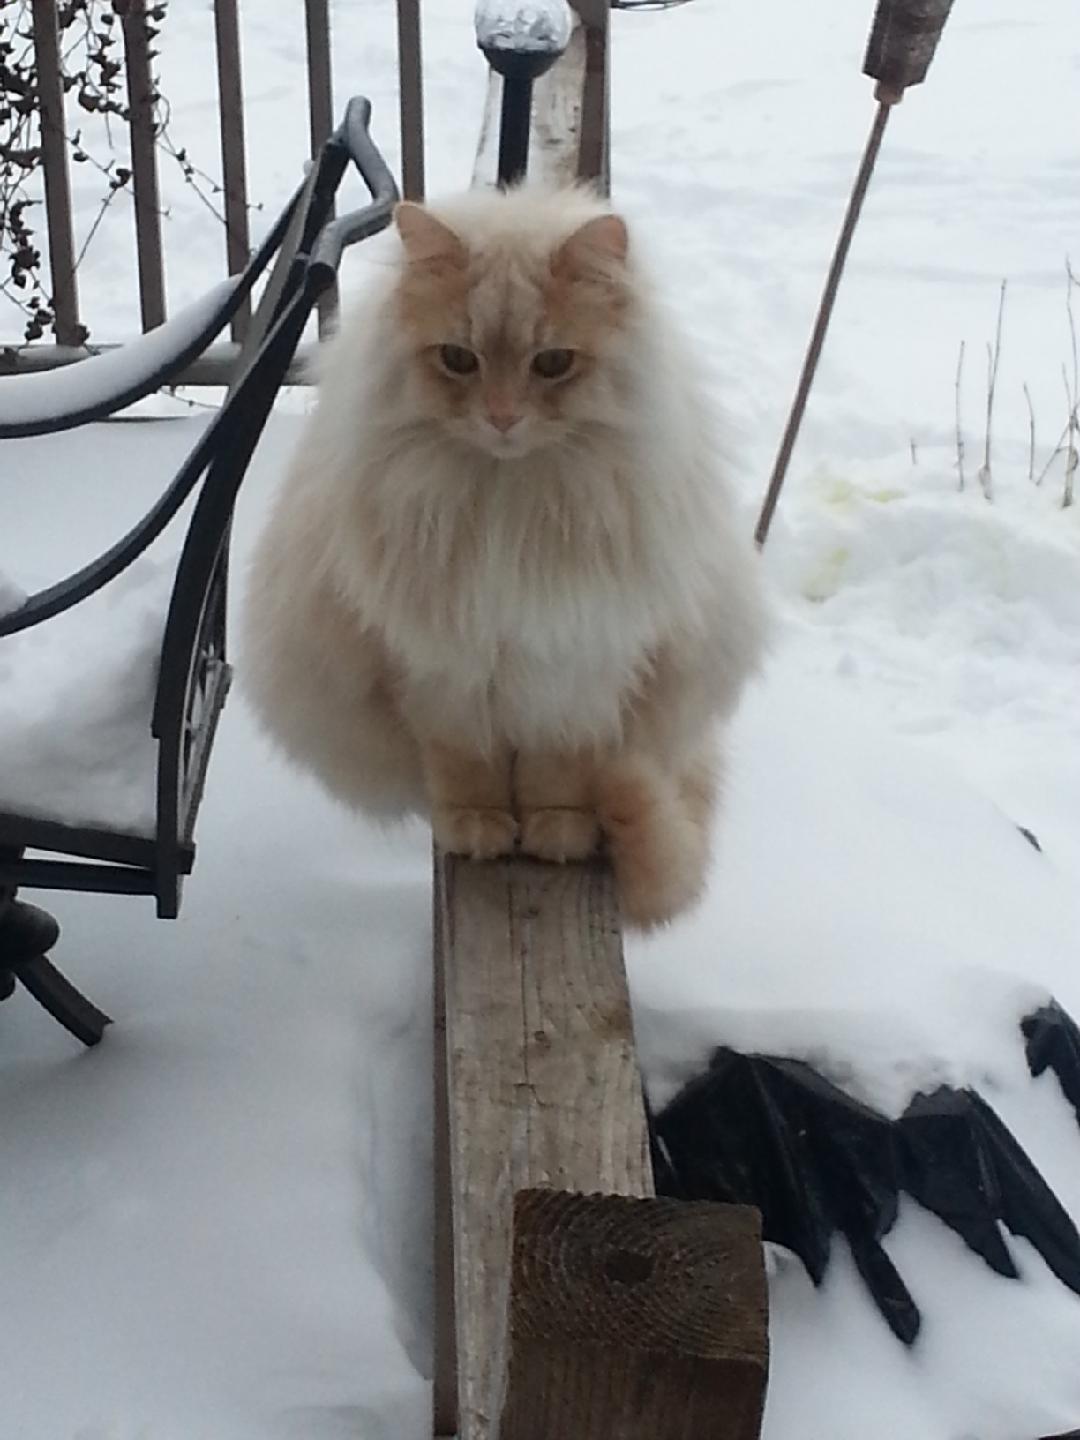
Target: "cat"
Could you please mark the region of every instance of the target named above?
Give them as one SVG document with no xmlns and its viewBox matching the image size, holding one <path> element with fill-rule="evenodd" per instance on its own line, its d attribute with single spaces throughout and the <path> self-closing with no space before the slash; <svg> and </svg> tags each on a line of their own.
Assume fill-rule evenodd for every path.
<svg viewBox="0 0 1080 1440">
<path fill-rule="evenodd" d="M 609 852 L 624 919 L 644 928 L 669 920 L 694 902 L 705 882 L 719 767 L 718 727 L 731 713 L 762 652 L 766 618 L 755 558 L 736 526 L 696 363 L 663 311 L 631 247 L 628 224 L 585 189 L 555 191 L 527 185 L 507 191 L 477 191 L 432 207 L 403 202 L 395 210 L 399 258 L 324 347 L 317 404 L 253 554 L 246 606 L 246 689 L 267 732 L 337 797 L 376 816 L 427 814 L 443 849 L 485 860 L 517 851 L 558 863 Z"/>
</svg>

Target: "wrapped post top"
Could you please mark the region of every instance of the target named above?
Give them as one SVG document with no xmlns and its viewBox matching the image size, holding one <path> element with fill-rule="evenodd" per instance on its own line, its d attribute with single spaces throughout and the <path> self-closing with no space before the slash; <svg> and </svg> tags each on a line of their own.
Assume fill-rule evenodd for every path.
<svg viewBox="0 0 1080 1440">
<path fill-rule="evenodd" d="M 568 44 L 572 27 L 572 16 L 566 0 L 478 0 L 475 15 L 477 43 L 482 50 L 494 49 L 561 54 Z"/>
<path fill-rule="evenodd" d="M 879 0 L 863 66 L 864 73 L 879 82 L 879 87 L 899 95 L 905 88 L 924 82 L 952 7 L 953 0 Z"/>
<path fill-rule="evenodd" d="M 497 74 L 532 81 L 545 73 L 566 50 L 573 29 L 573 17 L 566 0 L 478 0 L 475 16 L 476 42 Z"/>
</svg>

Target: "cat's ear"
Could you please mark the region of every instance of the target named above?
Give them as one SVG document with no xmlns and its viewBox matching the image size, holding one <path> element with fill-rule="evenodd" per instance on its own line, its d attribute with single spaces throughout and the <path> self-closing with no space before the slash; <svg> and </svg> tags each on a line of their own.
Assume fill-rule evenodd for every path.
<svg viewBox="0 0 1080 1440">
<path fill-rule="evenodd" d="M 423 206 L 414 202 L 402 201 L 394 209 L 394 220 L 410 263 L 437 266 L 463 267 L 467 258 L 464 244 L 455 232 Z"/>
<path fill-rule="evenodd" d="M 586 275 L 598 272 L 609 272 L 625 263 L 629 246 L 629 235 L 625 221 L 616 214 L 605 214 L 587 221 L 568 237 L 559 248 L 554 258 L 553 270 L 570 275 Z"/>
</svg>

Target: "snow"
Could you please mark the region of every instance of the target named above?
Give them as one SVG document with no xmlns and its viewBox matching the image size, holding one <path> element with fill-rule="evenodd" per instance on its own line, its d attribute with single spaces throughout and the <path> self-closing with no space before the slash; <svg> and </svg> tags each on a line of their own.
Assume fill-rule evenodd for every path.
<svg viewBox="0 0 1080 1440">
<path fill-rule="evenodd" d="M 569 42 L 572 26 L 572 15 L 566 0 L 478 0 L 475 13 L 475 27 L 477 43 L 480 47 L 531 51 L 562 52 Z"/>
<path fill-rule="evenodd" d="M 52 371 L 5 376 L 0 382 L 0 428 L 48 426 L 63 418 L 84 414 L 106 405 L 116 406 L 117 399 L 148 386 L 152 379 L 204 336 L 236 287 L 236 281 L 226 280 L 209 287 L 204 295 L 169 318 L 157 328 L 113 350 L 107 350 Z"/>
<path fill-rule="evenodd" d="M 1006 0 L 955 8 L 929 79 L 894 112 L 799 447 L 764 560 L 784 618 L 768 673 L 738 717 L 715 877 L 703 909 L 663 934 L 627 945 L 640 1047 L 658 1101 L 722 1042 L 801 1055 L 851 1091 L 894 1113 L 920 1084 L 973 1083 L 1013 1130 L 1076 1220 L 1080 1218 L 1080 1131 L 1052 1076 L 1028 1078 L 1016 1021 L 1050 992 L 1080 1017 L 1080 707 L 1080 509 L 1062 510 L 1063 461 L 1036 488 L 1028 479 L 1026 380 L 1039 418 L 1038 473 L 1063 425 L 1060 363 L 1069 356 L 1063 262 L 1080 220 L 1072 121 L 1078 48 L 1066 0 L 1017 12 Z M 269 755 L 235 692 L 220 726 L 181 920 L 155 923 L 149 902 L 96 896 L 47 896 L 65 929 L 57 959 L 117 1021 L 99 1050 L 85 1055 L 22 994 L 0 1006 L 0 1348 L 5 1358 L 4 1431 L 33 1440 L 389 1440 L 430 1434 L 429 840 L 419 828 L 385 834 L 348 817 Z M 700 1 L 665 12 L 614 15 L 615 193 L 720 377 L 718 393 L 741 432 L 740 501 L 753 524 L 872 107 L 872 85 L 858 74 L 872 7 L 862 1 L 733 9 Z M 1019 1241 L 1020 1283 L 995 1277 L 938 1222 L 909 1203 L 886 1244 L 925 1316 L 914 1352 L 900 1347 L 863 1293 L 842 1243 L 819 1292 L 783 1251 L 772 1255 L 770 1386 L 764 1440 L 1030 1440 L 1080 1425 L 1080 1304 Z M 173 471 L 199 421 L 114 426 L 7 446 L 0 481 L 2 572 L 24 591 L 55 579 L 114 540 Z M 300 173 L 303 141 L 302 21 L 266 0 L 245 3 L 253 192 L 273 215 Z M 458 4 L 429 0 L 424 13 L 430 176 L 438 191 L 466 185 L 487 76 Z M 392 7 L 341 0 L 336 13 L 336 94 L 366 87 L 375 103 L 374 132 L 396 164 Z M 161 56 L 177 137 L 203 157 L 214 155 L 210 13 L 186 7 L 167 20 Z M 221 234 L 190 193 L 165 177 L 170 296 L 182 305 L 220 271 Z M 123 334 L 132 305 L 111 215 L 87 261 L 95 335 Z M 983 360 L 1003 276 L 1009 279 L 990 506 L 972 479 L 981 461 Z M 282 412 L 261 445 L 237 515 L 237 575 L 296 429 Z M 969 488 L 959 495 L 951 440 L 956 356 L 962 339 Z M 345 285 L 360 286 L 393 239 L 380 236 L 349 261 Z M 84 166 L 72 177 L 87 224 L 96 212 Z"/>
<path fill-rule="evenodd" d="M 26 593 L 0 570 L 0 619 L 18 609 L 24 604 L 27 598 Z"/>
<path fill-rule="evenodd" d="M 73 824 L 94 825 L 146 836 L 153 832 L 156 801 L 156 746 L 149 732 L 164 625 L 175 569 L 162 563 L 140 560 L 93 597 L 52 620 L 0 640 L 0 810 Z"/>
<path fill-rule="evenodd" d="M 143 556 L 92 597 L 55 617 L 0 640 L 0 809 L 69 824 L 99 826 L 143 836 L 154 833 L 157 747 L 149 732 L 165 620 L 190 501 Z M 165 437 L 142 424 L 90 425 L 69 436 L 52 435 L 7 442 L 0 510 L 19 515 L 19 527 L 0 531 L 0 614 L 83 566 L 117 541 L 149 508 L 200 435 L 202 422 L 156 422 L 168 432 Z M 102 504 L 102 487 L 109 489 L 109 503 Z"/>
</svg>

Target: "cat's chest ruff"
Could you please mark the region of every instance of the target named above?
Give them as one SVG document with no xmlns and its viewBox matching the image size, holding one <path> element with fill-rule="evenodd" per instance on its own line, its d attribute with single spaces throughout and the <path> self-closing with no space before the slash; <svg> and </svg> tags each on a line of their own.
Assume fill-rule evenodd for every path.
<svg viewBox="0 0 1080 1440">
<path fill-rule="evenodd" d="M 664 592 L 663 570 L 646 530 L 613 489 L 594 476 L 587 492 L 579 485 L 481 493 L 471 505 L 428 510 L 416 506 L 362 527 L 359 561 L 349 583 L 366 616 L 408 662 L 436 672 L 464 666 L 475 679 L 506 673 L 524 662 L 619 671 L 637 667 L 670 621 L 670 595 Z"/>
<path fill-rule="evenodd" d="M 413 663 L 437 671 L 463 668 L 477 676 L 511 678 L 521 667 L 552 666 L 564 670 L 582 668 L 585 673 L 633 668 L 658 637 L 657 611 L 640 585 L 622 584 L 609 575 L 539 576 L 495 563 L 478 565 L 466 574 L 450 573 L 441 584 L 435 571 L 427 584 L 410 588 L 382 611 L 381 621 L 393 643 L 407 651 Z"/>
<path fill-rule="evenodd" d="M 575 563 L 572 568 L 542 565 L 538 555 L 510 557 L 490 547 L 472 554 L 470 564 L 450 563 L 417 569 L 406 583 L 386 570 L 363 607 L 395 659 L 419 714 L 436 717 L 446 731 L 472 737 L 500 735 L 517 747 L 603 742 L 619 734 L 628 696 L 637 689 L 658 644 L 661 610 L 650 601 L 648 587 L 612 573 L 607 566 Z"/>
</svg>

